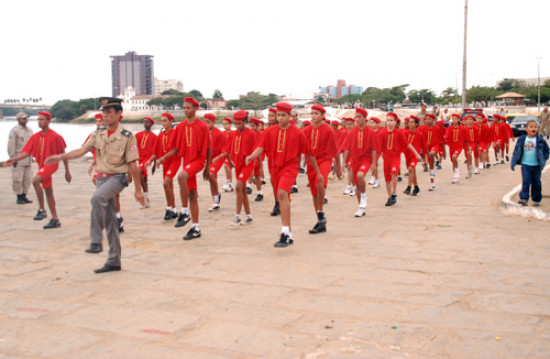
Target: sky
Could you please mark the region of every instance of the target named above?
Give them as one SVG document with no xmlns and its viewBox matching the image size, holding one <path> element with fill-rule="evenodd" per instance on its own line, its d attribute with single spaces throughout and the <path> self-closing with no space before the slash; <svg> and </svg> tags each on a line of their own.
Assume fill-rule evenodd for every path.
<svg viewBox="0 0 550 359">
<path fill-rule="evenodd" d="M 318 91 L 319 86 L 334 85 L 338 79 L 345 79 L 348 85 L 387 87 L 410 84 L 407 90 L 429 88 L 438 94 L 447 87 L 462 87 L 462 66 L 464 35 L 464 0 L 287 0 L 269 1 L 255 0 L 147 1 L 143 0 L 47 1 L 3 1 L 0 23 L 0 99 L 40 97 L 49 105 L 60 99 L 77 99 L 111 95 L 111 55 L 122 55 L 129 51 L 154 56 L 154 73 L 158 79 L 182 79 L 185 92 L 196 88 L 209 98 L 219 88 L 227 100 L 252 91 L 302 98 Z M 468 0 L 467 88 L 477 85 L 494 86 L 502 78 L 535 78 L 539 64 L 541 77 L 550 77 L 550 0 Z"/>
</svg>

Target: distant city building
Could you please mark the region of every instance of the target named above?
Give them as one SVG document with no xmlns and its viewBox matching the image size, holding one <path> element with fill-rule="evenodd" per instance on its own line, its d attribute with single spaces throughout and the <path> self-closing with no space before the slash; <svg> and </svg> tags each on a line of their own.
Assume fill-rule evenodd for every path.
<svg viewBox="0 0 550 359">
<path fill-rule="evenodd" d="M 220 99 L 210 99 L 212 100 L 208 100 L 208 108 L 211 109 L 216 109 L 220 110 L 225 109 L 227 104 L 226 100 Z"/>
<path fill-rule="evenodd" d="M 527 78 L 523 79 L 519 79 L 520 81 L 524 81 L 528 84 L 527 85 L 533 86 L 537 86 L 539 82 L 539 78 Z M 550 77 L 540 77 L 540 85 L 543 86 L 546 81 L 550 80 Z"/>
<path fill-rule="evenodd" d="M 154 87 L 153 94 L 158 95 L 162 94 L 164 91 L 173 89 L 178 91 L 183 92 L 183 84 L 181 80 L 170 79 L 168 80 L 163 80 L 157 79 L 155 76 L 154 81 Z"/>
<path fill-rule="evenodd" d="M 149 55 L 137 55 L 135 52 L 131 51 L 122 56 L 111 56 L 112 66 L 112 96 L 118 96 L 122 94 L 127 87 L 132 87 L 135 91 L 137 95 L 152 95 L 154 84 L 154 69 L 153 56 Z"/>
<path fill-rule="evenodd" d="M 363 87 L 354 85 L 347 85 L 345 80 L 339 79 L 336 86 L 331 86 L 331 85 L 324 87 L 320 87 L 320 93 L 325 94 L 330 98 L 339 98 L 343 96 L 356 94 L 361 95 L 363 92 Z"/>
<path fill-rule="evenodd" d="M 158 98 L 166 98 L 171 96 L 165 95 L 137 95 L 135 90 L 131 87 L 127 87 L 124 91 L 124 93 L 116 97 L 124 99 L 122 105 L 124 111 L 130 111 L 153 110 L 162 110 L 161 106 L 151 106 L 147 104 L 151 99 Z"/>
</svg>

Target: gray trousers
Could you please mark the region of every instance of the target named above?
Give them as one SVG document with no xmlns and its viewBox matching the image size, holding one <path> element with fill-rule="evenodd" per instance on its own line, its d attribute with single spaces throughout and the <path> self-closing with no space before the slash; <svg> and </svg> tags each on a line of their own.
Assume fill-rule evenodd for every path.
<svg viewBox="0 0 550 359">
<path fill-rule="evenodd" d="M 105 228 L 107 235 L 109 246 L 108 258 L 106 264 L 114 266 L 121 266 L 121 252 L 120 239 L 116 215 L 115 200 L 115 196 L 123 190 L 128 184 L 126 175 L 120 174 L 109 177 L 98 177 L 96 180 L 96 190 L 93 195 L 91 201 L 92 207 L 91 216 L 90 235 L 91 243 L 98 244 L 102 243 L 103 228 Z"/>
<path fill-rule="evenodd" d="M 31 165 L 23 166 L 18 163 L 16 167 L 12 167 L 12 186 L 13 190 L 17 195 L 26 194 L 29 192 L 29 189 L 33 179 L 32 167 Z"/>
</svg>

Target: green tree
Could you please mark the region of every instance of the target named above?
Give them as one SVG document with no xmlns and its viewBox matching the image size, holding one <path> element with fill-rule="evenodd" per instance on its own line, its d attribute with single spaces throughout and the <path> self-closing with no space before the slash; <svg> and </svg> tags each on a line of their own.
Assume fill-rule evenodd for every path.
<svg viewBox="0 0 550 359">
<path fill-rule="evenodd" d="M 184 93 L 179 91 L 175 89 L 169 89 L 162 92 L 161 95 L 172 95 L 179 96 L 184 95 Z"/>
<path fill-rule="evenodd" d="M 504 78 L 504 79 L 497 83 L 497 90 L 507 92 L 518 88 L 525 87 L 526 87 L 526 82 L 518 79 L 514 79 Z"/>
<path fill-rule="evenodd" d="M 493 87 L 475 86 L 467 90 L 466 94 L 466 98 L 467 102 L 486 102 L 494 99 L 496 95 L 496 91 Z"/>
<path fill-rule="evenodd" d="M 242 103 L 241 99 L 234 99 L 232 100 L 228 100 L 226 103 L 227 108 L 233 110 L 237 109 L 238 108 L 242 108 Z"/>
<path fill-rule="evenodd" d="M 219 99 L 223 100 L 223 96 L 220 90 L 218 89 L 216 89 L 213 94 L 212 97 L 214 99 Z"/>
<path fill-rule="evenodd" d="M 199 100 L 199 99 L 203 99 L 203 96 L 201 92 L 195 89 L 192 90 L 188 92 L 188 94 L 190 97 L 194 97 Z"/>
<path fill-rule="evenodd" d="M 413 103 L 419 103 L 423 101 L 424 102 L 430 104 L 428 103 L 433 103 L 436 98 L 435 94 L 434 93 L 431 89 L 423 89 L 419 90 L 412 90 L 408 92 L 408 96 L 410 101 Z"/>
<path fill-rule="evenodd" d="M 315 101 L 324 106 L 326 103 L 326 101 L 325 96 L 319 95 L 315 98 Z"/>
</svg>

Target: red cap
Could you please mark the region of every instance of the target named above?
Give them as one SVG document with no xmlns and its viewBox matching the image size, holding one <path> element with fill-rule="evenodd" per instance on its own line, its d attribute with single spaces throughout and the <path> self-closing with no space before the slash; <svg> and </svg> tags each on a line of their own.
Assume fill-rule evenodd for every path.
<svg viewBox="0 0 550 359">
<path fill-rule="evenodd" d="M 391 117 L 392 117 L 398 122 L 400 121 L 399 117 L 394 113 L 393 112 L 389 112 L 388 114 L 387 112 L 386 118 Z"/>
<path fill-rule="evenodd" d="M 96 119 L 103 119 L 103 115 L 100 113 L 97 114 L 93 117 Z"/>
<path fill-rule="evenodd" d="M 404 120 L 404 122 L 409 122 L 410 118 L 409 117 L 405 117 Z"/>
<path fill-rule="evenodd" d="M 174 117 L 169 113 L 164 113 L 160 116 L 163 117 L 165 117 L 169 119 L 170 121 L 174 121 Z"/>
<path fill-rule="evenodd" d="M 304 120 L 303 122 L 302 120 L 303 125 L 310 125 L 311 123 L 312 122 L 308 120 Z"/>
<path fill-rule="evenodd" d="M 332 120 L 331 123 L 331 125 L 339 126 L 340 123 L 336 120 Z"/>
<path fill-rule="evenodd" d="M 356 114 L 360 114 L 366 117 L 367 117 L 368 113 L 367 110 L 366 110 L 362 108 L 357 108 L 355 109 L 356 113 Z"/>
<path fill-rule="evenodd" d="M 435 120 L 436 118 L 436 116 L 435 115 L 431 113 L 427 113 L 425 116 L 425 117 L 429 117 Z"/>
<path fill-rule="evenodd" d="M 284 102 L 280 102 L 276 104 L 276 108 L 278 112 L 282 112 L 290 114 L 293 108 L 289 103 Z"/>
<path fill-rule="evenodd" d="M 330 120 L 329 119 L 325 119 L 325 123 L 330 124 Z"/>
<path fill-rule="evenodd" d="M 184 102 L 188 102 L 192 104 L 196 107 L 198 108 L 199 107 L 199 103 L 195 98 L 191 97 L 185 97 L 184 100 Z"/>
<path fill-rule="evenodd" d="M 454 113 L 450 116 L 453 118 L 456 118 L 454 117 L 459 118 L 460 118 L 460 115 L 456 113 Z"/>
<path fill-rule="evenodd" d="M 326 110 L 323 106 L 316 104 L 311 107 L 311 111 L 318 111 L 324 114 L 325 112 L 326 114 Z"/>
<path fill-rule="evenodd" d="M 232 124 L 232 122 L 231 118 L 224 118 L 223 121 L 230 122 L 228 123 Z"/>
<path fill-rule="evenodd" d="M 347 121 L 355 122 L 354 118 L 350 117 L 346 118 L 343 118 L 344 121 L 348 120 Z"/>
<path fill-rule="evenodd" d="M 486 117 L 484 117 L 482 124 L 484 124 L 488 123 L 488 118 Z"/>
<path fill-rule="evenodd" d="M 295 125 L 296 123 L 297 122 L 293 119 L 290 119 L 289 122 L 291 125 Z"/>
<path fill-rule="evenodd" d="M 214 121 L 216 120 L 216 116 L 212 113 L 207 113 L 203 115 L 204 119 L 206 119 Z"/>
<path fill-rule="evenodd" d="M 466 116 L 464 119 L 463 117 L 463 121 L 465 121 L 469 119 L 475 120 L 475 118 L 471 115 Z"/>
<path fill-rule="evenodd" d="M 52 119 L 52 117 L 51 113 L 50 113 L 46 111 L 42 111 L 38 112 L 39 117 L 40 115 L 44 116 L 50 120 Z"/>
<path fill-rule="evenodd" d="M 150 120 L 154 125 L 155 123 L 155 122 L 153 118 L 151 117 L 144 117 L 144 120 Z"/>
<path fill-rule="evenodd" d="M 233 115 L 233 119 L 236 121 L 244 121 L 248 114 L 247 112 L 243 110 L 238 110 L 240 111 L 236 111 Z"/>
<path fill-rule="evenodd" d="M 420 120 L 417 116 L 413 115 L 411 115 L 410 118 L 411 119 L 415 120 L 417 122 L 421 121 Z"/>
<path fill-rule="evenodd" d="M 378 124 L 382 122 L 381 121 L 378 117 L 371 117 L 370 120 L 372 120 L 376 123 Z"/>
<path fill-rule="evenodd" d="M 274 113 L 276 114 L 277 112 L 278 111 L 274 108 L 269 108 L 269 112 Z"/>
<path fill-rule="evenodd" d="M 251 122 L 259 125 L 264 123 L 260 120 L 256 118 L 251 118 L 250 121 Z"/>
</svg>

